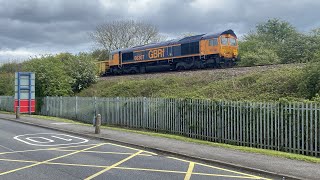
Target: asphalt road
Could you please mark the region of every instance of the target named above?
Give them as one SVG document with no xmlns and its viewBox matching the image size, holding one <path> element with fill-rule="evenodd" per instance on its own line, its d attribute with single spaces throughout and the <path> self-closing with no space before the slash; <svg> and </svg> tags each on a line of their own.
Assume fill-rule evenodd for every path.
<svg viewBox="0 0 320 180">
<path fill-rule="evenodd" d="M 143 180 L 144 179 L 201 179 L 267 179 L 251 173 L 244 172 L 181 159 L 173 157 L 169 157 L 151 152 L 98 140 L 86 138 L 60 132 L 0 119 L 0 179 L 20 180 L 49 179 L 135 179 Z"/>
</svg>

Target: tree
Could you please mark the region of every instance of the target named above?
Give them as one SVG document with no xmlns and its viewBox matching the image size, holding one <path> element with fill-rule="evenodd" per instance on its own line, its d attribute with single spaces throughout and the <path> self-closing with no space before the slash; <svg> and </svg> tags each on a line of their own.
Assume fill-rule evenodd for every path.
<svg viewBox="0 0 320 180">
<path fill-rule="evenodd" d="M 296 30 L 290 23 L 286 21 L 282 21 L 278 19 L 270 19 L 266 22 L 260 23 L 256 26 L 256 30 L 254 31 L 249 32 L 248 34 L 244 36 L 244 40 L 246 41 L 257 40 L 263 42 L 269 43 L 269 47 L 276 49 L 277 48 L 283 44 L 285 44 L 288 38 L 296 37 L 299 33 Z"/>
<path fill-rule="evenodd" d="M 309 50 L 313 52 L 314 52 L 312 61 L 320 62 L 320 28 L 316 28 L 311 31 L 310 36 L 309 34 L 311 41 L 312 39 L 312 50 Z"/>
<path fill-rule="evenodd" d="M 110 52 L 113 50 L 147 44 L 153 42 L 157 42 L 165 38 L 160 35 L 158 28 L 154 25 L 145 22 L 141 22 L 130 20 L 121 20 L 119 21 L 114 21 L 104 24 L 97 26 L 95 31 L 90 34 L 91 38 L 99 45 Z"/>
<path fill-rule="evenodd" d="M 263 38 L 264 38 L 265 41 L 268 41 L 273 44 L 281 44 L 286 43 L 286 40 L 291 37 L 296 36 L 298 33 L 295 28 L 290 23 L 286 21 L 282 21 L 278 19 L 271 19 L 264 23 L 258 24 L 256 28 L 257 30 L 257 34 Z"/>
<path fill-rule="evenodd" d="M 66 73 L 71 79 L 71 87 L 73 92 L 76 93 L 96 82 L 97 67 L 93 59 L 90 54 L 82 53 L 77 54 L 79 55 L 73 55 L 69 53 L 62 53 L 57 55 L 56 54 L 55 58 L 63 63 L 63 68 Z"/>
<path fill-rule="evenodd" d="M 92 58 L 98 61 L 105 61 L 109 59 L 109 54 L 108 50 L 102 49 L 96 49 L 94 50 L 90 53 L 92 57 Z"/>
<path fill-rule="evenodd" d="M 255 31 L 251 31 L 251 32 L 244 36 L 244 41 L 239 43 L 240 49 L 240 54 L 243 61 L 247 60 L 249 64 L 265 64 L 284 63 L 301 62 L 306 61 L 307 57 L 305 57 L 307 53 L 303 46 L 302 49 L 300 45 L 305 40 L 302 38 L 303 34 L 298 33 L 294 27 L 290 23 L 276 19 L 271 19 L 266 22 L 258 24 Z M 263 53 L 271 53 L 267 55 Z M 276 58 L 273 61 L 272 58 Z M 298 55 L 299 59 L 296 58 Z M 251 59 L 244 59 L 249 58 Z"/>
</svg>

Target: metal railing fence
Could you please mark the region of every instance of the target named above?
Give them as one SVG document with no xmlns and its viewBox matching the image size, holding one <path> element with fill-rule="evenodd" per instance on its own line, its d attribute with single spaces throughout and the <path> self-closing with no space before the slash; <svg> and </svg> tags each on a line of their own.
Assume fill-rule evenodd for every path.
<svg viewBox="0 0 320 180">
<path fill-rule="evenodd" d="M 2 111 L 6 111 L 13 112 L 14 110 L 14 97 L 12 96 L 0 96 L 0 110 Z"/>
<path fill-rule="evenodd" d="M 176 134 L 198 139 L 229 144 L 275 150 L 320 157 L 320 105 L 315 103 L 295 103 L 263 102 L 259 103 L 251 102 L 214 101 L 206 100 L 180 99 L 148 98 L 106 98 L 84 97 L 46 97 L 41 100 L 43 103 L 38 114 L 72 119 L 88 123 L 92 123 L 95 114 L 101 114 L 103 124 L 111 125 L 124 126 L 132 128 L 139 128 L 161 132 Z M 9 97 L 0 97 L 0 109 L 10 110 L 11 106 Z"/>
</svg>

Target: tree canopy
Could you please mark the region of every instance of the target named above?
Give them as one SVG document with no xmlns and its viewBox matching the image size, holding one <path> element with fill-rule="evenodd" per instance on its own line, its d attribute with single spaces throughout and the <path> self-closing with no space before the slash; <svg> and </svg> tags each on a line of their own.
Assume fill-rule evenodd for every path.
<svg viewBox="0 0 320 180">
<path fill-rule="evenodd" d="M 297 31 L 295 27 L 288 22 L 277 19 L 271 19 L 267 21 L 257 25 L 255 30 L 248 33 L 239 44 L 240 49 L 239 51 L 242 58 L 241 64 L 246 66 L 251 65 L 271 64 L 286 63 L 291 63 L 306 62 L 315 61 L 317 54 L 320 50 L 320 29 L 315 29 L 308 33 L 302 33 Z"/>
<path fill-rule="evenodd" d="M 153 42 L 157 42 L 165 38 L 159 33 L 158 27 L 152 24 L 146 22 L 130 20 L 117 20 L 119 21 L 114 21 L 103 24 L 97 26 L 95 31 L 90 34 L 91 38 L 101 47 L 110 52 L 111 51 L 117 49 L 125 48 L 134 46 L 147 44 Z"/>
</svg>

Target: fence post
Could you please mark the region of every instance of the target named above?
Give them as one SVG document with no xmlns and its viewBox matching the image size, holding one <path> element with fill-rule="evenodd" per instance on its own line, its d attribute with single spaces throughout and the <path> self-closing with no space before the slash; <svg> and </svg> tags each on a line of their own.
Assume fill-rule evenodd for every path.
<svg viewBox="0 0 320 180">
<path fill-rule="evenodd" d="M 284 121 L 283 104 L 281 101 L 279 104 L 279 110 L 280 120 L 279 118 L 280 122 L 279 121 L 280 125 L 280 142 L 279 149 L 280 151 L 283 150 L 284 146 Z"/>
<path fill-rule="evenodd" d="M 20 119 L 20 106 L 17 106 L 16 109 L 16 119 Z"/>
<path fill-rule="evenodd" d="M 47 117 L 49 114 L 49 107 L 48 100 L 48 96 L 46 96 L 45 98 L 44 96 L 44 101 L 46 105 L 45 114 Z"/>
<path fill-rule="evenodd" d="M 222 118 L 223 108 L 222 101 L 219 101 L 218 105 L 219 109 L 218 107 L 217 120 L 217 134 L 218 142 L 222 142 Z"/>
<path fill-rule="evenodd" d="M 96 97 L 94 97 L 94 112 L 96 112 L 97 111 L 96 106 Z"/>
<path fill-rule="evenodd" d="M 146 127 L 147 121 L 146 123 L 147 119 L 146 116 L 147 118 L 147 99 L 145 96 L 143 99 L 143 129 L 147 128 Z"/>
<path fill-rule="evenodd" d="M 79 118 L 78 117 L 78 98 L 76 95 L 75 100 L 75 119 Z"/>
<path fill-rule="evenodd" d="M 97 114 L 95 124 L 95 134 L 100 134 L 100 130 L 101 120 L 101 115 L 99 114 Z"/>
<path fill-rule="evenodd" d="M 120 122 L 120 98 L 118 97 L 116 97 L 116 119 L 117 125 L 121 125 Z"/>
<path fill-rule="evenodd" d="M 60 117 L 62 117 L 62 96 L 60 96 L 59 100 L 60 98 L 60 101 L 59 105 L 60 107 Z"/>
</svg>

